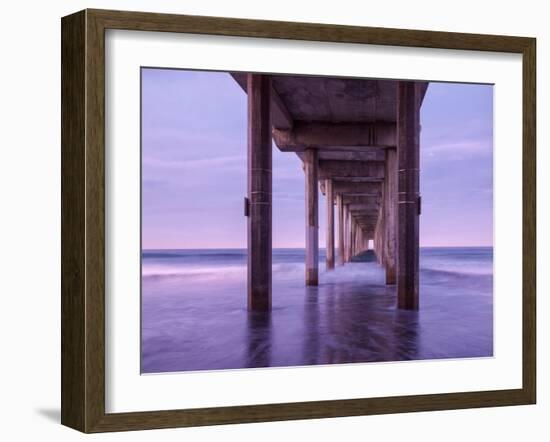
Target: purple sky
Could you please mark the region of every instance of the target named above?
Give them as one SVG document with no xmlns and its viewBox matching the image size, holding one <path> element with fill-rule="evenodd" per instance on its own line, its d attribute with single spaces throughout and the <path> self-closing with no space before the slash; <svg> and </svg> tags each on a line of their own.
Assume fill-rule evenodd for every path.
<svg viewBox="0 0 550 442">
<path fill-rule="evenodd" d="M 178 70 L 142 69 L 142 230 L 143 248 L 246 248 L 246 219 L 243 215 L 243 198 L 246 192 L 246 95 L 229 74 Z M 422 106 L 421 121 L 421 187 L 423 211 L 420 221 L 420 241 L 422 246 L 447 246 L 492 245 L 492 186 L 493 87 L 485 85 L 431 83 Z M 273 247 L 304 247 L 304 178 L 300 160 L 293 153 L 281 153 L 274 145 L 273 154 Z M 325 245 L 325 199 L 320 193 L 320 247 Z"/>
</svg>

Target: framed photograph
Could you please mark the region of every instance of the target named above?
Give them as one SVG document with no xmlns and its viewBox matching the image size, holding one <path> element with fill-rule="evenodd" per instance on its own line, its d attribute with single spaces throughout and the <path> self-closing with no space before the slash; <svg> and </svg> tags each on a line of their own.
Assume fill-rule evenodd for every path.
<svg viewBox="0 0 550 442">
<path fill-rule="evenodd" d="M 535 38 L 96 10 L 87 10 L 62 18 L 62 424 L 86 432 L 98 432 L 531 404 L 536 399 L 535 293 L 536 289 L 535 206 Z"/>
</svg>

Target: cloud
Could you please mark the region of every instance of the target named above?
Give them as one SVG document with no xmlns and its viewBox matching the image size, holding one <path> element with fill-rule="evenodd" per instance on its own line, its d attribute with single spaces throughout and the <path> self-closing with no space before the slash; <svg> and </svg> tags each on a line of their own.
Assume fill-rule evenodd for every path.
<svg viewBox="0 0 550 442">
<path fill-rule="evenodd" d="M 448 142 L 424 141 L 421 145 L 421 155 L 425 155 L 428 157 L 437 157 L 441 159 L 440 155 L 450 156 L 448 158 L 480 156 L 492 155 L 493 149 L 492 140 L 482 139 L 475 139 L 471 140 L 460 140 Z"/>
<path fill-rule="evenodd" d="M 231 156 L 219 156 L 207 158 L 198 158 L 186 160 L 176 160 L 152 157 L 143 157 L 142 161 L 143 167 L 150 167 L 162 169 L 178 170 L 193 169 L 212 167 L 219 168 L 224 166 L 228 166 L 233 169 L 235 165 L 245 167 L 247 159 L 245 155 L 233 155 Z"/>
<path fill-rule="evenodd" d="M 168 127 L 163 127 L 159 125 L 155 125 L 151 127 L 145 127 L 142 129 L 144 146 L 149 149 L 154 148 L 156 144 L 167 144 L 167 147 L 173 147 L 180 150 L 183 147 L 200 145 L 213 146 L 223 146 L 234 143 L 235 139 L 243 138 L 243 148 L 246 148 L 246 128 L 232 128 L 224 129 L 207 127 L 184 127 L 180 128 Z"/>
</svg>

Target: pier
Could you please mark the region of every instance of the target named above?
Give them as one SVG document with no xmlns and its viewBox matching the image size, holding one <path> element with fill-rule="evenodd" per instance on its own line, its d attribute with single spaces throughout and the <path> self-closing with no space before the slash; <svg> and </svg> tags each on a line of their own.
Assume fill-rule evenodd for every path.
<svg viewBox="0 0 550 442">
<path fill-rule="evenodd" d="M 272 148 L 273 140 L 278 150 L 299 156 L 304 170 L 305 200 L 305 284 L 311 286 L 319 285 L 319 191 L 327 198 L 326 238 L 326 270 L 330 271 L 351 261 L 353 257 L 367 251 L 371 244 L 379 264 L 385 269 L 386 285 L 395 285 L 398 308 L 412 310 L 419 309 L 419 218 L 422 209 L 419 188 L 420 108 L 428 86 L 427 82 L 232 73 L 233 78 L 248 95 L 248 186 L 245 212 L 248 217 L 248 309 L 254 311 L 267 311 L 271 309 L 272 274 Z"/>
</svg>

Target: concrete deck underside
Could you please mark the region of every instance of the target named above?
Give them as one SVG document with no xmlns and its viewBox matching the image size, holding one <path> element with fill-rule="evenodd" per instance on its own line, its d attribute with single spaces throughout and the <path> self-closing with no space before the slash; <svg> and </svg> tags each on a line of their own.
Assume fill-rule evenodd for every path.
<svg viewBox="0 0 550 442">
<path fill-rule="evenodd" d="M 407 82 L 401 81 L 283 75 L 270 75 L 270 119 L 273 141 L 282 152 L 292 152 L 301 159 L 306 178 L 306 284 L 317 285 L 318 240 L 312 238 L 317 236 L 317 188 L 312 188 L 312 179 L 317 182 L 322 193 L 330 198 L 327 202 L 327 269 L 332 269 L 335 261 L 343 264 L 368 248 L 369 241 L 373 240 L 375 253 L 380 263 L 386 267 L 388 284 L 396 283 L 399 237 L 407 239 L 415 235 L 409 243 L 418 248 L 418 228 L 399 230 L 421 209 L 418 195 L 418 156 L 419 110 L 428 86 L 427 82 Z M 258 74 L 231 73 L 233 77 L 246 93 L 249 78 Z M 404 211 L 400 228 L 398 211 L 402 204 L 415 206 L 410 213 Z M 335 219 L 339 219 L 338 230 L 335 235 Z M 337 216 L 332 213 L 336 204 Z M 402 239 L 403 249 L 408 242 Z M 338 254 L 334 249 L 337 242 Z M 417 308 L 417 304 L 407 308 Z"/>
</svg>

